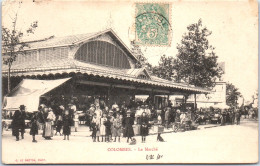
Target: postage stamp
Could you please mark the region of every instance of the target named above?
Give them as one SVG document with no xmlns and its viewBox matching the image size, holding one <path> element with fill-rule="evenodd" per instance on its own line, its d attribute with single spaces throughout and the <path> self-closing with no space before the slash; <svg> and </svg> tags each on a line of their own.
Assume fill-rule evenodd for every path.
<svg viewBox="0 0 260 166">
<path fill-rule="evenodd" d="M 137 3 L 136 6 L 135 28 L 136 43 L 139 45 L 150 46 L 169 46 L 171 42 L 170 31 L 171 31 L 170 20 L 170 4 L 160 3 Z"/>
</svg>

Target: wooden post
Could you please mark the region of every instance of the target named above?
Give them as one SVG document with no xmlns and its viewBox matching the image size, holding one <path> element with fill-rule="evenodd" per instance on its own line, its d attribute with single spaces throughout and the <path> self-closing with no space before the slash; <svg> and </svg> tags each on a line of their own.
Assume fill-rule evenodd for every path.
<svg viewBox="0 0 260 166">
<path fill-rule="evenodd" d="M 111 89 L 112 85 L 108 87 L 107 94 L 107 99 L 106 103 L 110 106 L 114 103 L 109 103 L 111 102 L 110 99 L 111 93 Z"/>
<path fill-rule="evenodd" d="M 8 67 L 8 93 L 10 93 L 11 89 L 11 83 L 10 76 L 11 68 L 11 64 L 9 64 Z"/>
<path fill-rule="evenodd" d="M 170 102 L 169 97 L 169 93 L 167 96 L 167 106 L 169 106 L 169 100 Z"/>
<path fill-rule="evenodd" d="M 184 111 L 186 111 L 186 106 L 188 95 L 189 94 L 185 94 L 184 97 Z"/>
<path fill-rule="evenodd" d="M 196 99 L 196 92 L 194 95 L 194 110 L 195 112 L 197 108 Z"/>
</svg>

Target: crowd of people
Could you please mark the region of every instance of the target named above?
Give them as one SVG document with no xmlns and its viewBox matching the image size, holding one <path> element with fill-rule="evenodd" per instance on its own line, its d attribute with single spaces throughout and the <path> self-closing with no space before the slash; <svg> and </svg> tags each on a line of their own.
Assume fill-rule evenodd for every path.
<svg viewBox="0 0 260 166">
<path fill-rule="evenodd" d="M 146 143 L 146 138 L 149 134 L 149 130 L 152 126 L 156 126 L 157 138 L 158 141 L 164 141 L 161 135 L 164 129 L 172 128 L 176 123 L 181 124 L 188 122 L 189 125 L 193 123 L 199 123 L 202 121 L 210 121 L 212 117 L 219 118 L 219 122 L 222 125 L 229 124 L 240 123 L 241 110 L 235 109 L 222 110 L 216 109 L 211 109 L 208 111 L 201 109 L 195 111 L 190 108 L 185 109 L 172 107 L 170 104 L 166 107 L 162 109 L 156 109 L 152 104 L 133 104 L 133 102 L 127 105 L 125 102 L 119 105 L 115 102 L 109 108 L 104 101 L 97 99 L 84 111 L 78 111 L 74 100 L 72 100 L 66 105 L 62 104 L 56 107 L 48 106 L 45 104 L 41 104 L 36 112 L 30 115 L 30 133 L 32 136 L 32 142 L 37 142 L 35 137 L 38 133 L 38 130 L 42 130 L 42 137 L 49 141 L 53 136 L 59 134 L 60 136 L 64 135 L 64 140 L 69 140 L 69 136 L 71 135 L 71 127 L 72 125 L 77 133 L 79 125 L 83 120 L 84 125 L 88 125 L 91 132 L 91 137 L 93 142 L 120 142 L 122 137 L 126 137 L 126 142 L 130 142 L 130 144 L 134 144 L 136 140 L 132 138 L 137 134 L 141 136 L 141 141 Z M 25 112 L 25 106 L 21 105 L 19 110 L 16 111 L 12 117 L 12 128 L 13 134 L 16 138 L 19 142 L 19 133 L 21 133 L 21 139 L 24 138 L 26 113 Z"/>
<path fill-rule="evenodd" d="M 234 124 L 238 125 L 240 124 L 240 120 L 242 115 L 246 118 L 254 119 L 255 117 L 251 115 L 251 111 L 252 113 L 253 111 L 252 107 L 248 112 L 250 114 L 245 114 L 245 110 L 247 110 L 247 108 L 243 109 L 244 108 L 239 108 L 233 107 L 231 108 L 225 109 L 221 109 L 217 108 L 217 109 L 212 108 L 206 109 L 198 109 L 195 113 L 195 121 L 199 123 L 200 124 L 204 122 L 206 125 L 207 121 L 209 123 L 218 123 L 222 125 L 226 125 L 229 124 L 233 125 Z M 258 114 L 254 112 L 253 115 Z"/>
<path fill-rule="evenodd" d="M 115 102 L 110 109 L 101 101 L 96 101 L 95 103 L 91 104 L 89 109 L 85 113 L 83 117 L 85 124 L 89 126 L 89 130 L 92 131 L 91 136 L 94 142 L 107 142 L 116 141 L 120 142 L 120 139 L 122 136 L 127 138 L 127 142 L 131 141 L 132 145 L 135 139 L 133 139 L 135 134 L 134 129 L 134 124 L 140 124 L 140 128 L 139 133 L 142 137 L 142 142 L 146 142 L 146 137 L 149 133 L 150 122 L 154 115 L 152 115 L 151 111 L 148 107 L 148 105 L 143 105 L 134 109 L 127 108 L 126 104 L 124 103 L 119 107 Z M 38 133 L 38 130 L 42 130 L 42 137 L 49 141 L 53 136 L 58 134 L 64 136 L 64 140 L 68 140 L 71 133 L 71 126 L 74 126 L 76 132 L 79 125 L 79 114 L 73 100 L 66 106 L 62 105 L 54 109 L 43 104 L 39 105 L 38 111 L 33 112 L 30 116 L 30 135 L 32 135 L 32 142 L 37 142 L 35 137 Z M 25 110 L 25 106 L 21 105 L 19 110 L 15 111 L 14 115 L 12 117 L 12 127 L 13 135 L 16 136 L 16 141 L 19 141 L 19 132 L 21 132 L 21 139 L 24 139 L 25 123 L 26 115 Z M 158 125 L 162 124 L 161 120 L 158 124 Z M 54 130 L 57 132 L 54 135 Z M 162 137 L 159 134 L 158 137 Z"/>
</svg>

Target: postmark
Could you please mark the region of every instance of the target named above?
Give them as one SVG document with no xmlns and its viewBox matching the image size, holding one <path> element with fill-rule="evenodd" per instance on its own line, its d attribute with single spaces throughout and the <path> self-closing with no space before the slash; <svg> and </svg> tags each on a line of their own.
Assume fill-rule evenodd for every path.
<svg viewBox="0 0 260 166">
<path fill-rule="evenodd" d="M 144 46 L 170 46 L 171 42 L 171 38 L 170 13 L 170 4 L 158 3 L 137 3 L 136 6 L 135 28 L 135 36 L 136 44 Z"/>
</svg>

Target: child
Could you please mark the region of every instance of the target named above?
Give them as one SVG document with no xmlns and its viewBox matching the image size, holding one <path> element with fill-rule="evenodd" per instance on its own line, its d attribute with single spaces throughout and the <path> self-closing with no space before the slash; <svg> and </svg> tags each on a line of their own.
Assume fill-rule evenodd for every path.
<svg viewBox="0 0 260 166">
<path fill-rule="evenodd" d="M 39 134 L 38 133 L 37 118 L 37 114 L 38 113 L 34 112 L 31 119 L 31 125 L 30 136 L 31 134 L 33 139 L 32 142 L 37 143 L 36 138 L 35 140 L 35 135 Z"/>
<path fill-rule="evenodd" d="M 92 134 L 93 143 L 94 142 L 96 142 L 96 139 L 98 127 L 98 121 L 97 116 L 95 113 L 91 122 Z M 99 143 L 99 140 L 98 141 Z"/>
<path fill-rule="evenodd" d="M 64 139 L 62 140 L 66 140 L 66 136 L 67 136 L 67 140 L 69 140 L 69 136 L 71 133 L 71 128 L 72 122 L 71 124 L 72 120 L 70 114 L 69 116 L 69 111 L 67 110 L 65 110 L 65 114 L 63 118 L 63 129 Z"/>
<path fill-rule="evenodd" d="M 124 120 L 125 135 L 127 138 L 127 142 L 128 144 L 130 138 L 131 140 L 132 142 L 132 138 L 134 135 L 133 127 L 134 123 L 134 119 L 129 115 L 131 115 L 131 111 L 129 109 L 127 112 L 127 116 Z"/>
<path fill-rule="evenodd" d="M 62 125 L 62 116 L 60 115 L 58 115 L 56 126 L 56 132 L 55 134 L 56 136 L 58 132 L 60 135 L 61 136 L 62 135 L 60 131 L 61 131 Z"/>
<path fill-rule="evenodd" d="M 105 130 L 105 134 L 106 132 L 105 137 L 105 142 L 110 142 L 110 136 L 112 135 L 111 130 L 112 123 L 111 123 L 110 119 L 107 118 L 105 122 L 104 120 Z"/>
<path fill-rule="evenodd" d="M 74 115 L 74 120 L 73 118 L 74 122 L 75 132 L 77 132 L 77 129 L 79 125 L 79 116 L 76 112 Z"/>
<path fill-rule="evenodd" d="M 107 136 L 106 135 L 106 126 L 104 124 L 107 120 L 106 114 L 103 114 L 103 116 L 100 121 L 100 134 L 102 138 L 101 142 L 103 142 L 103 137 Z"/>
<path fill-rule="evenodd" d="M 116 142 L 116 138 L 118 137 L 118 142 L 120 142 L 121 131 L 122 123 L 122 119 L 120 117 L 120 113 L 117 113 L 116 118 L 113 122 L 114 129 L 113 133 L 114 137 L 115 137 L 114 142 Z"/>
</svg>

